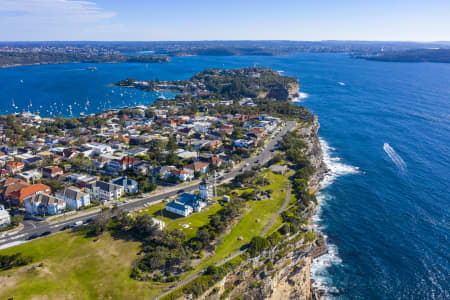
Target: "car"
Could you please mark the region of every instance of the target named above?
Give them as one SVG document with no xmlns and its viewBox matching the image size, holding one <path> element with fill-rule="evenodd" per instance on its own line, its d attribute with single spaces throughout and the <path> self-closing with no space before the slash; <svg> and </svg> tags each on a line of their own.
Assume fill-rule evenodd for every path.
<svg viewBox="0 0 450 300">
<path fill-rule="evenodd" d="M 64 225 L 60 230 L 60 231 L 64 231 L 70 228 L 70 225 Z"/>
<path fill-rule="evenodd" d="M 73 223 L 71 227 L 74 228 L 82 225 L 83 223 L 83 221 L 78 221 L 74 223 Z"/>
<path fill-rule="evenodd" d="M 183 189 L 181 189 L 177 191 L 177 194 L 183 193 L 185 190 Z"/>
<path fill-rule="evenodd" d="M 37 234 L 33 234 L 31 235 L 26 239 L 28 240 L 32 240 L 38 238 L 38 235 Z"/>
<path fill-rule="evenodd" d="M 85 224 L 93 222 L 93 218 L 89 218 L 84 221 Z"/>
<path fill-rule="evenodd" d="M 46 231 L 41 234 L 40 235 L 41 237 L 44 236 L 50 235 L 52 233 L 50 231 Z"/>
</svg>

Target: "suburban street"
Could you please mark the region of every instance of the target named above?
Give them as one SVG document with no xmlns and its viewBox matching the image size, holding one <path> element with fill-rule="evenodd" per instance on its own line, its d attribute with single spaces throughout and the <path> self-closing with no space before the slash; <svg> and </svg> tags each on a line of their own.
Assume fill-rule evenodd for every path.
<svg viewBox="0 0 450 300">
<path fill-rule="evenodd" d="M 4 249 L 30 241 L 29 238 L 34 235 L 36 239 L 42 234 L 46 232 L 55 233 L 60 232 L 66 227 L 80 221 L 85 222 L 85 221 L 96 217 L 100 211 L 96 210 L 91 213 L 87 213 L 77 217 L 73 217 L 69 216 L 65 219 L 51 223 L 44 221 L 25 220 L 23 229 L 17 232 L 12 233 L 8 235 L 0 233 L 0 249 Z M 242 167 L 238 167 L 219 177 L 217 181 L 218 184 L 231 180 L 237 175 L 256 166 L 261 166 L 270 160 L 274 152 L 272 152 L 284 134 L 296 127 L 296 122 L 292 121 L 287 121 L 285 126 L 271 139 L 260 153 L 247 159 L 243 162 Z M 189 192 L 194 191 L 198 189 L 199 183 L 188 186 L 182 186 L 171 189 L 169 192 L 164 192 L 139 199 L 130 201 L 119 206 L 122 210 L 133 211 L 143 208 L 146 205 L 161 201 L 177 195 L 180 191 Z"/>
</svg>

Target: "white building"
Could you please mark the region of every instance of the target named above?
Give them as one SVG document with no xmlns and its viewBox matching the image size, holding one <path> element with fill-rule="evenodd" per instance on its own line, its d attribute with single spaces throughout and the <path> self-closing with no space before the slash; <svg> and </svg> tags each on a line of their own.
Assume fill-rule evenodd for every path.
<svg viewBox="0 0 450 300">
<path fill-rule="evenodd" d="M 9 213 L 6 211 L 3 205 L 0 205 L 0 227 L 4 227 L 9 226 L 11 222 Z"/>
<path fill-rule="evenodd" d="M 31 215 L 52 215 L 57 214 L 63 212 L 66 208 L 66 202 L 60 199 L 58 199 L 50 195 L 40 193 L 42 194 L 36 194 L 31 197 L 24 199 L 24 206 L 27 213 Z"/>
<path fill-rule="evenodd" d="M 60 199 L 66 202 L 67 206 L 75 210 L 77 210 L 83 207 L 90 205 L 90 195 L 87 193 L 82 192 L 79 188 L 72 186 L 56 192 L 56 198 Z"/>
<path fill-rule="evenodd" d="M 109 183 L 102 181 L 97 181 L 97 182 L 90 184 L 86 186 L 86 190 L 89 193 L 91 201 L 111 201 L 120 199 L 124 193 L 123 187 L 115 184 Z"/>
<path fill-rule="evenodd" d="M 138 192 L 138 185 L 137 181 L 130 179 L 125 176 L 123 177 L 121 177 L 111 180 L 111 183 L 122 186 L 125 193 L 133 193 L 133 194 Z"/>
</svg>

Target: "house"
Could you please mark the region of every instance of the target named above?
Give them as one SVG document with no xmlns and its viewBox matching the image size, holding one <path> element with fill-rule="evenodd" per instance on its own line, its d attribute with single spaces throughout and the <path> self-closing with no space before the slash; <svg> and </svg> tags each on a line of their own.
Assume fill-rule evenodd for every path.
<svg viewBox="0 0 450 300">
<path fill-rule="evenodd" d="M 3 183 L 3 189 L 2 187 L 1 197 L 5 202 L 9 200 L 11 194 L 16 191 L 28 186 L 30 186 L 30 184 L 18 178 L 7 178 Z"/>
<path fill-rule="evenodd" d="M 166 205 L 165 210 L 166 210 L 175 214 L 180 215 L 186 217 L 190 215 L 193 211 L 193 208 L 180 202 L 175 200 L 171 202 Z"/>
<path fill-rule="evenodd" d="M 216 156 L 214 156 L 210 158 L 210 162 L 211 164 L 216 166 L 219 167 L 222 165 L 223 161 L 222 159 Z"/>
<path fill-rule="evenodd" d="M 209 169 L 209 163 L 201 161 L 198 161 L 186 166 L 186 169 L 190 169 L 194 171 L 195 172 L 199 172 L 203 174 L 207 173 Z"/>
<path fill-rule="evenodd" d="M 97 181 L 98 179 L 97 177 L 93 176 L 86 175 L 82 174 L 75 173 L 68 175 L 66 179 L 67 181 L 71 181 L 75 183 L 80 187 L 84 187 L 89 184 L 91 184 Z"/>
<path fill-rule="evenodd" d="M 200 185 L 200 194 L 189 193 L 185 193 L 181 194 L 177 200 L 171 202 L 166 205 L 165 210 L 185 217 L 189 215 L 194 212 L 200 212 L 207 204 L 207 202 L 210 198 L 210 193 L 208 185 L 204 180 Z"/>
<path fill-rule="evenodd" d="M 24 167 L 24 163 L 23 163 L 19 161 L 11 161 L 6 164 L 6 168 L 10 173 L 14 174 L 22 171 Z"/>
<path fill-rule="evenodd" d="M 46 167 L 42 168 L 42 176 L 45 178 L 53 179 L 63 174 L 64 173 L 62 168 L 55 166 L 49 166 L 51 167 Z"/>
<path fill-rule="evenodd" d="M 165 174 L 165 179 L 169 178 L 169 177 L 173 176 L 177 177 L 180 181 L 188 181 L 193 179 L 194 177 L 193 171 L 188 169 L 174 169 Z"/>
<path fill-rule="evenodd" d="M 142 155 L 146 155 L 147 153 L 147 149 L 143 148 L 136 147 L 138 148 L 132 148 L 125 151 L 124 152 L 127 156 L 136 157 L 134 156 Z"/>
<path fill-rule="evenodd" d="M 24 200 L 24 206 L 27 213 L 31 215 L 54 215 L 63 212 L 66 208 L 66 202 L 53 196 L 46 194 L 36 194 Z"/>
<path fill-rule="evenodd" d="M 25 171 L 16 175 L 16 177 L 25 181 L 28 183 L 33 183 L 37 181 L 42 178 L 42 173 L 38 170 L 34 169 L 36 170 L 31 170 Z"/>
<path fill-rule="evenodd" d="M 115 184 L 102 181 L 97 181 L 93 183 L 86 186 L 86 191 L 89 193 L 91 201 L 110 201 L 119 199 L 124 193 L 123 187 Z"/>
<path fill-rule="evenodd" d="M 177 151 L 177 157 L 181 159 L 186 159 L 197 158 L 197 152 L 193 151 L 188 151 L 179 149 L 179 151 Z"/>
<path fill-rule="evenodd" d="M 233 131 L 233 126 L 231 125 L 224 125 L 219 128 L 219 132 L 220 134 L 231 135 Z"/>
<path fill-rule="evenodd" d="M 78 153 L 79 152 L 73 149 L 64 149 L 62 153 L 62 155 L 61 155 L 64 160 L 70 160 L 75 157 Z"/>
<path fill-rule="evenodd" d="M 203 147 L 210 150 L 214 150 L 219 148 L 222 147 L 223 144 L 221 140 L 215 140 L 208 142 L 208 144 Z"/>
<path fill-rule="evenodd" d="M 154 174 L 160 178 L 166 178 L 166 174 L 175 169 L 177 168 L 174 166 L 161 166 L 153 169 Z"/>
<path fill-rule="evenodd" d="M 123 171 L 133 167 L 133 165 L 137 160 L 132 157 L 127 156 L 125 156 L 120 159 L 121 160 L 113 160 L 109 162 L 108 167 L 111 169 L 119 171 Z"/>
<path fill-rule="evenodd" d="M 87 193 L 82 192 L 81 189 L 78 188 L 74 186 L 70 186 L 70 187 L 65 188 L 62 190 L 56 192 L 55 197 L 64 201 L 65 201 L 67 206 L 75 210 L 77 210 L 83 207 L 90 205 L 90 195 Z"/>
<path fill-rule="evenodd" d="M 151 173 L 151 171 L 153 168 L 154 167 L 152 163 L 148 162 L 149 161 L 141 160 L 143 161 L 138 161 L 133 164 L 133 171 L 134 171 L 141 174 L 146 175 Z"/>
<path fill-rule="evenodd" d="M 253 145 L 253 141 L 249 140 L 239 139 L 237 140 L 235 140 L 233 144 L 235 147 L 242 148 L 249 148 Z"/>
<path fill-rule="evenodd" d="M 133 194 L 138 192 L 138 183 L 134 180 L 130 179 L 125 176 L 123 177 L 121 177 L 111 180 L 111 183 L 121 186 L 122 186 L 125 193 L 133 193 Z"/>
<path fill-rule="evenodd" d="M 0 205 L 0 228 L 9 226 L 11 222 L 9 213 L 8 213 L 3 205 Z"/>
<path fill-rule="evenodd" d="M 9 199 L 14 205 L 18 206 L 22 206 L 25 199 L 32 197 L 32 196 L 44 193 L 48 193 L 47 194 L 51 193 L 51 189 L 49 186 L 42 184 L 34 184 L 22 188 L 13 192 L 9 195 Z"/>
</svg>

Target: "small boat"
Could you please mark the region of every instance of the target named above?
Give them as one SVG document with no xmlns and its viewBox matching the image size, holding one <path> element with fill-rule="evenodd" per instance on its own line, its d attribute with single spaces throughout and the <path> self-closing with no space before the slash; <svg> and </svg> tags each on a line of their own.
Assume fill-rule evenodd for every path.
<svg viewBox="0 0 450 300">
<path fill-rule="evenodd" d="M 88 70 L 92 71 L 96 71 L 97 69 L 97 67 L 88 67 Z"/>
</svg>

